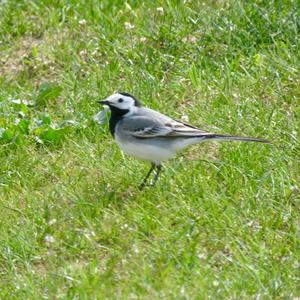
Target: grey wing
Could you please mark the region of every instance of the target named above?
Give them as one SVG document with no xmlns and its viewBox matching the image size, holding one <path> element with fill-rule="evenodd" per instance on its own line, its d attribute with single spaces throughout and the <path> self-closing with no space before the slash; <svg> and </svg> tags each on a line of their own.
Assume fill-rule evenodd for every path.
<svg viewBox="0 0 300 300">
<path fill-rule="evenodd" d="M 181 123 L 170 118 L 151 118 L 147 116 L 132 116 L 125 121 L 122 125 L 122 130 L 131 135 L 137 138 L 144 138 L 167 137 L 196 137 L 203 136 L 207 135 L 207 133 L 196 128 L 183 123 Z"/>
<path fill-rule="evenodd" d="M 158 120 L 149 118 L 150 117 L 144 116 L 135 116 L 128 118 L 125 123 L 124 121 L 122 124 L 122 130 L 126 132 L 126 133 L 138 138 L 148 138 L 160 136 L 164 136 L 170 133 L 171 132 L 171 128 L 166 127 L 165 125 Z"/>
</svg>

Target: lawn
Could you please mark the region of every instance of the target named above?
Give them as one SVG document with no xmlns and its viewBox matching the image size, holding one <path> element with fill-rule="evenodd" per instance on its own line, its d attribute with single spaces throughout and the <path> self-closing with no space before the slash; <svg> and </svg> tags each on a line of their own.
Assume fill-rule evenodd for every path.
<svg viewBox="0 0 300 300">
<path fill-rule="evenodd" d="M 42 1 L 8 0 L 0 3 L 0 299 L 300 299 L 300 215 L 299 168 L 300 80 L 299 1 L 111 1 L 46 0 Z M 116 91 L 125 91 L 133 94 L 145 105 L 209 131 L 266 138 L 274 144 L 227 142 L 209 142 L 194 146 L 164 164 L 164 170 L 155 188 L 147 187 L 141 192 L 137 188 L 151 165 L 123 155 L 112 138 L 107 125 L 98 125 L 93 118 L 102 108 L 96 103 Z"/>
</svg>

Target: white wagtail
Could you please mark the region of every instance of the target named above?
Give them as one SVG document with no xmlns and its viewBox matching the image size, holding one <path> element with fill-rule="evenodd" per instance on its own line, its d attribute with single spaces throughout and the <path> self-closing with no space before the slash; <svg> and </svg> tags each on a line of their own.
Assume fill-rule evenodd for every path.
<svg viewBox="0 0 300 300">
<path fill-rule="evenodd" d="M 120 148 L 127 154 L 142 160 L 151 161 L 152 164 L 150 169 L 139 188 L 143 188 L 153 170 L 157 169 L 153 184 L 155 184 L 162 168 L 161 162 L 174 156 L 180 151 L 190 145 L 196 144 L 208 140 L 220 140 L 251 141 L 255 142 L 270 143 L 266 139 L 218 134 L 204 131 L 188 124 L 173 119 L 154 110 L 143 107 L 137 99 L 128 93 L 116 93 L 103 100 L 98 103 L 109 106 L 111 113 L 109 124 L 111 133 L 115 139 Z"/>
</svg>

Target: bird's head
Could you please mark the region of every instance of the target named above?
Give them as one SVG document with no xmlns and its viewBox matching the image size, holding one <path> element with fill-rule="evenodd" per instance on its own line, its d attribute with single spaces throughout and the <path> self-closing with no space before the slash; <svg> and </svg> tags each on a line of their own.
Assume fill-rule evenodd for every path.
<svg viewBox="0 0 300 300">
<path fill-rule="evenodd" d="M 131 95 L 127 93 L 123 92 L 120 92 L 113 94 L 105 99 L 98 102 L 101 104 L 110 106 L 110 109 L 114 109 L 115 108 L 121 110 L 130 110 L 134 107 L 138 107 L 141 106 L 141 103 Z"/>
</svg>

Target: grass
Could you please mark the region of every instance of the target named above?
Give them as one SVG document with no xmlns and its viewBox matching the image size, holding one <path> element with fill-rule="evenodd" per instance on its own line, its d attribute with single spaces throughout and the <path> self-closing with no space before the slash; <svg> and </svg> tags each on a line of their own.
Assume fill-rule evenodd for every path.
<svg viewBox="0 0 300 300">
<path fill-rule="evenodd" d="M 300 295 L 300 254 L 299 151 L 300 75 L 299 13 L 297 1 L 139 1 L 2 1 L 0 9 L 0 165 L 0 299 L 298 299 Z M 183 118 L 202 128 L 223 133 L 262 137 L 273 140 L 274 146 L 251 143 L 208 143 L 193 147 L 167 163 L 156 188 L 147 188 L 141 192 L 136 188 L 150 165 L 123 156 L 109 134 L 107 126 L 100 127 L 92 119 L 99 110 L 96 100 L 107 96 L 117 90 L 131 92 L 146 105 L 179 119 Z"/>
</svg>

